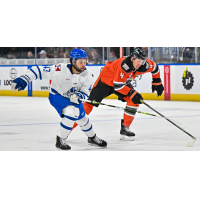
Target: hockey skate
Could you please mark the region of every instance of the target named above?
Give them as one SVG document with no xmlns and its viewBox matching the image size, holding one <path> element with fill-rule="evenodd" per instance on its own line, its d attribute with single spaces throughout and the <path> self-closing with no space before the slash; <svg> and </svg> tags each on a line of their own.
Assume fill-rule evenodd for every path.
<svg viewBox="0 0 200 200">
<path fill-rule="evenodd" d="M 91 145 L 101 147 L 107 147 L 107 142 L 103 140 L 98 138 L 95 133 L 95 136 L 91 137 L 88 137 L 88 144 Z"/>
<path fill-rule="evenodd" d="M 129 128 L 124 126 L 123 124 L 124 120 L 121 120 L 121 125 L 120 136 L 120 140 L 123 140 L 130 141 L 134 140 L 135 136 L 135 134 L 129 130 Z"/>
<path fill-rule="evenodd" d="M 69 150 L 72 148 L 66 143 L 66 139 L 63 139 L 58 136 L 57 135 L 56 143 L 55 147 L 56 146 L 58 150 Z"/>
</svg>

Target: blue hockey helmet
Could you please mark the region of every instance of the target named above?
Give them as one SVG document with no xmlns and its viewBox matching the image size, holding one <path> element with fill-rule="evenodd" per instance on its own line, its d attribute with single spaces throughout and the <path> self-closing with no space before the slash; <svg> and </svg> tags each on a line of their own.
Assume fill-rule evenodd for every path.
<svg viewBox="0 0 200 200">
<path fill-rule="evenodd" d="M 87 59 L 88 58 L 87 55 L 86 51 L 85 51 L 82 49 L 74 49 L 71 51 L 70 58 L 72 58 L 73 62 L 74 62 L 78 59 Z"/>
</svg>

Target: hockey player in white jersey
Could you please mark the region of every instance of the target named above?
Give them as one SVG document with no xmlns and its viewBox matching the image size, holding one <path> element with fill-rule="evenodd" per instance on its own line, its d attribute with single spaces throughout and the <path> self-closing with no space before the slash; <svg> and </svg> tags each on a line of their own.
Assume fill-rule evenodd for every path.
<svg viewBox="0 0 200 200">
<path fill-rule="evenodd" d="M 77 122 L 81 129 L 86 135 L 88 138 L 88 144 L 97 146 L 102 147 L 106 147 L 107 145 L 106 141 L 99 139 L 96 135 L 90 122 L 88 117 L 85 113 L 82 102 L 78 99 L 87 99 L 91 89 L 93 82 L 93 75 L 90 71 L 86 69 L 87 54 L 84 50 L 80 49 L 73 49 L 70 55 L 70 64 L 64 64 L 62 63 L 57 65 L 42 67 L 44 66 L 36 66 L 29 69 L 26 73 L 19 77 L 14 80 L 11 86 L 11 90 L 13 91 L 18 89 L 18 91 L 24 90 L 27 85 L 32 81 L 38 79 L 51 79 L 52 81 L 51 87 L 49 95 L 49 100 L 52 106 L 55 108 L 62 119 L 60 125 L 56 141 L 56 148 L 63 150 L 70 150 L 71 148 L 66 141 L 73 126 L 74 122 Z"/>
</svg>

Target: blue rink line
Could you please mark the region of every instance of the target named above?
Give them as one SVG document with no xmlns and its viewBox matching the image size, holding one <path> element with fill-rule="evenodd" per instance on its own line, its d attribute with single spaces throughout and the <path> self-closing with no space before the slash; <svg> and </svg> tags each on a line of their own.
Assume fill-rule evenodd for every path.
<svg viewBox="0 0 200 200">
<path fill-rule="evenodd" d="M 54 124 L 58 124 L 61 122 L 55 122 L 51 123 L 40 123 L 26 124 L 22 124 L 6 125 L 0 125 L 0 127 L 7 126 L 21 126 L 36 125 L 43 125 Z M 162 117 L 158 118 L 158 117 L 149 116 L 148 118 L 135 118 L 135 120 L 139 120 L 154 119 L 162 119 Z M 89 121 L 92 123 L 94 122 L 109 121 L 119 121 L 122 119 L 114 119 L 110 120 L 93 120 Z M 189 117 L 200 117 L 200 115 L 196 115 L 192 116 L 181 116 L 167 117 L 166 115 L 166 117 L 170 119 L 173 118 Z"/>
</svg>

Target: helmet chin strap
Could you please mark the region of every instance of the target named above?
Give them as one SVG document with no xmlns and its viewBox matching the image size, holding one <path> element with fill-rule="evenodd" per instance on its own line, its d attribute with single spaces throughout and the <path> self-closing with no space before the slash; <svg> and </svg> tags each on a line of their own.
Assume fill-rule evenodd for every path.
<svg viewBox="0 0 200 200">
<path fill-rule="evenodd" d="M 134 71 L 133 69 L 134 74 L 137 70 L 133 67 Z"/>
<path fill-rule="evenodd" d="M 134 68 L 134 64 L 133 67 L 133 73 L 134 73 L 138 70 Z M 134 58 L 132 61 L 132 65 L 133 63 Z"/>
</svg>

